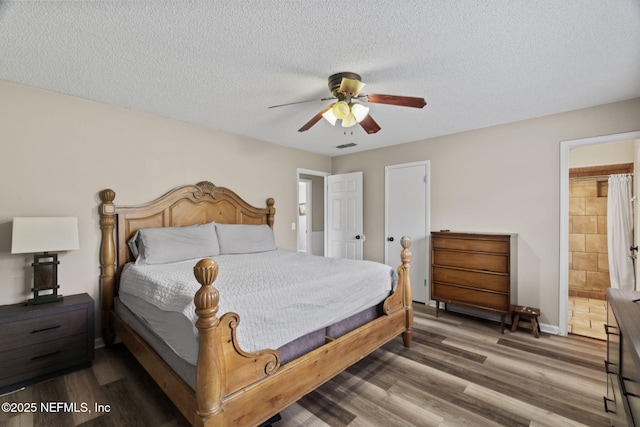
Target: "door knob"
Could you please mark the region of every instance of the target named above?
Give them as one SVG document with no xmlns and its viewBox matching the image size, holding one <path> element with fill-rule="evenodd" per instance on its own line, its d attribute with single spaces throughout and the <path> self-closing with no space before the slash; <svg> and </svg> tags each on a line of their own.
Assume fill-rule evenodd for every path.
<svg viewBox="0 0 640 427">
<path fill-rule="evenodd" d="M 393 242 L 394 241 L 394 237 L 388 237 L 388 239 L 386 239 L 390 242 Z"/>
<path fill-rule="evenodd" d="M 361 236 L 360 235 L 356 235 L 355 238 L 355 239 L 360 240 L 361 238 Z"/>
</svg>

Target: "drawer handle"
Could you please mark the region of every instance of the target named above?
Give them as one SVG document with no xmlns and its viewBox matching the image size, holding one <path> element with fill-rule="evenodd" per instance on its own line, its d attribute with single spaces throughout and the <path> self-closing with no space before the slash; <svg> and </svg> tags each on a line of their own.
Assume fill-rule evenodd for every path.
<svg viewBox="0 0 640 427">
<path fill-rule="evenodd" d="M 638 398 L 640 398 L 640 395 L 637 394 L 632 392 L 627 392 L 626 387 L 625 381 L 634 382 L 633 380 L 625 377 L 621 377 L 621 381 L 620 382 L 622 394 L 626 396 L 630 396 Z"/>
<path fill-rule="evenodd" d="M 54 356 L 60 353 L 59 349 L 58 351 L 53 352 L 38 356 L 32 357 L 31 360 L 33 361 L 46 358 L 49 357 Z"/>
<path fill-rule="evenodd" d="M 609 413 L 616 414 L 616 412 L 609 409 L 608 406 L 608 402 L 612 402 L 616 403 L 613 400 L 609 399 L 605 396 L 603 396 L 604 408 L 606 413 Z"/>
<path fill-rule="evenodd" d="M 604 361 L 605 368 L 605 372 L 608 374 L 616 374 L 618 373 L 609 369 L 609 366 L 617 366 L 617 364 L 610 362 L 607 360 Z"/>
<path fill-rule="evenodd" d="M 609 329 L 610 328 L 618 330 L 618 327 L 610 325 L 604 324 L 605 334 L 608 335 L 619 335 L 618 333 L 610 332 Z"/>
<path fill-rule="evenodd" d="M 61 325 L 57 325 L 55 326 L 49 327 L 35 330 L 31 331 L 32 334 L 39 333 L 39 332 L 43 332 L 56 329 L 61 327 Z"/>
</svg>

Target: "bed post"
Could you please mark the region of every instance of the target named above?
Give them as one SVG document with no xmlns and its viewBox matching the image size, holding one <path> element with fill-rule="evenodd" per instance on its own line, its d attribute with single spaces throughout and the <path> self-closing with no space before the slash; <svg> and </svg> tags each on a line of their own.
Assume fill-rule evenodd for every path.
<svg viewBox="0 0 640 427">
<path fill-rule="evenodd" d="M 401 257 L 402 265 L 398 267 L 399 277 L 404 280 L 403 299 L 403 305 L 405 312 L 405 316 L 406 330 L 402 333 L 403 341 L 405 347 L 410 347 L 412 336 L 413 317 L 412 294 L 412 286 L 410 272 L 410 266 L 412 254 L 410 253 L 411 239 L 407 236 L 403 236 L 401 239 L 401 244 L 403 248 L 401 252 Z"/>
<path fill-rule="evenodd" d="M 275 202 L 274 198 L 268 198 L 266 202 L 268 211 L 267 218 L 267 222 L 269 226 L 269 227 L 273 229 L 274 224 L 275 210 L 274 206 Z"/>
<path fill-rule="evenodd" d="M 199 261 L 194 267 L 194 274 L 201 287 L 197 292 L 194 299 L 198 319 L 196 323 L 199 333 L 199 350 L 196 368 L 196 379 L 195 390 L 197 409 L 197 415 L 203 425 L 208 418 L 217 414 L 221 409 L 221 401 L 226 372 L 222 364 L 224 359 L 220 357 L 221 351 L 218 347 L 217 330 L 220 320 L 216 315 L 218 310 L 219 294 L 217 289 L 211 285 L 218 275 L 218 266 L 215 261 L 206 258 Z"/>
<path fill-rule="evenodd" d="M 110 315 L 114 305 L 115 281 L 115 266 L 116 254 L 114 238 L 115 214 L 115 206 L 113 202 L 115 198 L 115 192 L 110 189 L 105 189 L 98 194 L 102 202 L 99 209 L 100 219 L 101 236 L 100 259 L 100 285 L 102 312 L 102 335 L 106 345 L 111 346 L 114 342 L 115 336 L 112 329 Z"/>
</svg>

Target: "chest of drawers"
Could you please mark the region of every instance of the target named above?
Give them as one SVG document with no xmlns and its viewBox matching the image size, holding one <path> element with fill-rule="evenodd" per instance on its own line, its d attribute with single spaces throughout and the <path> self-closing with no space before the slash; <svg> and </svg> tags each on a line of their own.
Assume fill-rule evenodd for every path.
<svg viewBox="0 0 640 427">
<path fill-rule="evenodd" d="M 24 303 L 0 306 L 0 394 L 76 369 L 90 365 L 94 355 L 94 302 L 87 294 L 64 296 L 64 301 L 46 304 L 26 306 Z"/>
<path fill-rule="evenodd" d="M 470 307 L 495 313 L 501 316 L 501 326 L 504 333 L 505 317 L 509 312 L 511 304 L 516 304 L 516 234 L 440 232 L 431 232 L 431 299 L 437 302 L 436 315 L 439 315 L 440 302 Z"/>
<path fill-rule="evenodd" d="M 605 364 L 607 375 L 607 394 L 604 399 L 605 410 L 609 413 L 612 426 L 631 426 L 640 425 L 640 322 L 640 292 L 615 289 L 608 289 L 607 296 L 608 306 L 606 330 L 607 336 L 607 357 Z"/>
</svg>

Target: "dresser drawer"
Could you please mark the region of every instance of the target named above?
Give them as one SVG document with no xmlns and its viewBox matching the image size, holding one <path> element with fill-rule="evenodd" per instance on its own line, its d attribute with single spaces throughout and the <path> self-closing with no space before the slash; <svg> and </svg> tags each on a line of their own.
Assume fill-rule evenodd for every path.
<svg viewBox="0 0 640 427">
<path fill-rule="evenodd" d="M 457 267 L 482 271 L 488 271 L 502 273 L 509 273 L 509 257 L 505 255 L 486 254 L 478 253 L 469 253 L 445 250 L 433 250 L 433 261 L 434 266 L 444 266 Z"/>
<path fill-rule="evenodd" d="M 88 328 L 87 321 L 87 310 L 82 309 L 41 316 L 25 320 L 5 323 L 0 325 L 0 342 L 3 343 L 2 350 L 27 346 L 41 342 L 54 339 L 59 339 L 63 337 L 80 333 L 86 333 Z"/>
<path fill-rule="evenodd" d="M 474 271 L 461 270 L 443 267 L 438 267 L 434 266 L 432 270 L 432 277 L 434 282 L 442 282 L 476 288 L 496 291 L 505 293 L 509 291 L 510 281 L 508 275 L 486 273 Z"/>
<path fill-rule="evenodd" d="M 444 237 L 433 237 L 432 242 L 432 247 L 435 249 L 450 249 L 477 252 L 483 252 L 503 254 L 509 254 L 510 250 L 510 242 L 507 240 L 493 240 L 471 239 L 450 238 Z"/>
<path fill-rule="evenodd" d="M 620 357 L 620 373 L 621 377 L 626 379 L 626 383 L 630 384 L 636 394 L 640 395 L 640 375 L 639 366 L 636 364 L 632 353 L 635 349 L 631 347 L 632 343 L 629 343 L 627 337 L 625 336 L 620 337 L 621 354 Z"/>
<path fill-rule="evenodd" d="M 507 294 L 483 291 L 475 289 L 449 285 L 440 283 L 435 283 L 432 287 L 432 294 L 430 298 L 447 303 L 462 304 L 469 306 L 486 309 L 500 313 L 508 313 L 510 302 Z"/>
<path fill-rule="evenodd" d="M 633 358 L 632 351 L 624 335 L 621 340 L 621 348 L 622 352 L 621 356 L 620 373 L 620 377 L 621 391 L 626 399 L 633 419 L 636 420 L 640 420 L 640 372 Z"/>
<path fill-rule="evenodd" d="M 610 418 L 610 426 L 623 427 L 629 425 L 628 421 L 629 419 L 629 409 L 626 403 L 626 399 L 622 395 L 618 375 L 614 374 L 607 374 L 607 395 L 604 400 L 604 408 Z"/>
</svg>

